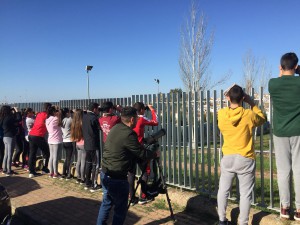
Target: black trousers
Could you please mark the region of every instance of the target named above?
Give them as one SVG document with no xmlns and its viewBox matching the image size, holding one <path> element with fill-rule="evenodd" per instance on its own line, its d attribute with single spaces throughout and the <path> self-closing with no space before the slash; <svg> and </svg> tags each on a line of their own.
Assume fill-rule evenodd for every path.
<svg viewBox="0 0 300 225">
<path fill-rule="evenodd" d="M 97 159 L 96 150 L 86 150 L 86 161 L 85 159 L 86 164 L 85 171 L 86 174 L 85 179 L 86 179 L 85 184 L 88 186 L 92 185 L 95 178 L 96 171 Z"/>
<path fill-rule="evenodd" d="M 28 165 L 29 163 L 29 169 L 30 173 L 34 173 L 35 171 L 36 155 L 38 148 L 40 148 L 42 152 L 44 160 L 44 168 L 46 168 L 48 167 L 49 157 L 50 155 L 49 146 L 44 137 L 32 136 L 30 134 L 29 138 L 30 152 L 29 156 L 29 160 Z"/>
<path fill-rule="evenodd" d="M 66 176 L 71 176 L 71 159 L 73 154 L 74 148 L 74 142 L 63 142 L 63 147 L 66 153 L 66 157 L 63 167 L 63 172 L 62 174 Z"/>
<path fill-rule="evenodd" d="M 23 147 L 24 147 L 23 150 L 22 159 L 22 163 L 23 165 L 27 165 L 28 164 L 27 160 L 27 156 L 29 160 L 29 147 L 30 149 L 29 144 L 29 142 L 25 139 L 23 143 L 24 144 Z"/>
<path fill-rule="evenodd" d="M 22 153 L 24 149 L 25 136 L 21 134 L 17 135 L 16 136 L 16 150 L 13 156 L 12 161 L 13 162 L 15 163 L 20 161 L 20 156 Z"/>
</svg>

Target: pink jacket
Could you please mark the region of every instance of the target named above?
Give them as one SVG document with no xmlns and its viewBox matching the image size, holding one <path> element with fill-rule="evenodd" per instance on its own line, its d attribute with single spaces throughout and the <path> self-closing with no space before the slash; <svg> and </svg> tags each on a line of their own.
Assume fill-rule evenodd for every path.
<svg viewBox="0 0 300 225">
<path fill-rule="evenodd" d="M 50 116 L 47 120 L 46 118 L 46 126 L 48 133 L 48 144 L 58 144 L 63 142 L 62 133 L 61 127 L 58 124 L 58 118 L 54 116 Z"/>
</svg>

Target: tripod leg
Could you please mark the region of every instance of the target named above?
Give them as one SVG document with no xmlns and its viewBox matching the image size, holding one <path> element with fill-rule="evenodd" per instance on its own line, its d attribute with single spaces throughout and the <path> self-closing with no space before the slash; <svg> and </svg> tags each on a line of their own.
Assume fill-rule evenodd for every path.
<svg viewBox="0 0 300 225">
<path fill-rule="evenodd" d="M 147 164 L 146 165 L 143 169 L 141 174 L 137 182 L 136 188 L 135 188 L 133 193 L 132 196 L 129 197 L 131 197 L 127 207 L 127 211 L 130 207 L 131 202 L 132 203 L 135 196 L 135 195 L 140 183 L 142 182 L 142 178 L 145 172 L 146 172 Z"/>
<path fill-rule="evenodd" d="M 163 188 L 165 191 L 166 196 L 169 208 L 170 214 L 171 217 L 174 222 L 176 222 L 176 219 L 174 215 L 171 203 L 171 201 L 168 194 L 167 187 L 165 180 L 165 178 L 163 174 L 162 166 L 160 161 L 158 157 L 156 160 L 157 160 L 156 162 L 158 166 L 161 180 L 163 185 Z"/>
</svg>

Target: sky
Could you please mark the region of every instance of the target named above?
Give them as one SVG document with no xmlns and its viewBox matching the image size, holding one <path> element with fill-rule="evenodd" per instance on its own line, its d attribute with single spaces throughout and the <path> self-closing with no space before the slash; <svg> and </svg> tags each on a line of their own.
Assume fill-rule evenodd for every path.
<svg viewBox="0 0 300 225">
<path fill-rule="evenodd" d="M 0 0 L 0 103 L 51 101 L 87 98 L 87 74 L 85 70 L 85 65 L 92 65 L 93 69 L 89 72 L 90 90 L 90 98 L 99 98 L 129 97 L 135 94 L 157 94 L 158 86 L 154 79 L 160 79 L 159 91 L 165 93 L 175 88 L 181 88 L 185 90 L 179 74 L 180 29 L 186 18 L 191 4 L 189 0 L 27 0 Z M 224 84 L 216 89 L 225 88 L 235 82 L 242 83 L 243 64 L 242 59 L 247 51 L 251 50 L 254 56 L 266 59 L 274 77 L 278 76 L 278 68 L 280 57 L 287 52 L 295 52 L 299 54 L 298 40 L 300 35 L 298 6 L 299 0 L 195 0 L 199 5 L 199 9 L 206 15 L 209 32 L 214 31 L 215 38 L 211 56 L 209 71 L 213 80 L 217 80 L 231 69 L 232 75 Z"/>
</svg>

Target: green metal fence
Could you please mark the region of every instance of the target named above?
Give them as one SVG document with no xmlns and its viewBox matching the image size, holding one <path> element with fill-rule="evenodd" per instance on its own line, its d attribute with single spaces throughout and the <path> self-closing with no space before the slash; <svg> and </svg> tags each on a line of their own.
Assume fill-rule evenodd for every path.
<svg viewBox="0 0 300 225">
<path fill-rule="evenodd" d="M 147 127 L 145 131 L 145 137 L 163 127 L 167 132 L 160 142 L 161 146 L 161 158 L 166 179 L 168 184 L 174 186 L 207 194 L 213 196 L 217 196 L 218 182 L 220 171 L 219 163 L 222 156 L 221 149 L 223 141 L 217 125 L 217 111 L 221 108 L 226 107 L 228 103 L 223 97 L 223 91 L 200 91 L 202 92 L 191 93 L 181 92 L 177 93 L 138 95 L 132 95 L 131 97 L 119 98 L 100 99 L 62 100 L 53 104 L 63 107 L 67 107 L 71 109 L 79 108 L 86 109 L 89 102 L 96 102 L 100 104 L 106 101 L 111 101 L 115 104 L 124 106 L 131 105 L 138 101 L 153 105 L 157 110 L 158 116 L 160 123 L 158 127 Z M 278 210 L 279 202 L 277 183 L 271 132 L 264 134 L 264 126 L 260 126 L 254 134 L 257 165 L 255 190 L 253 192 L 253 204 L 272 209 Z M 269 98 L 263 95 L 263 89 L 261 88 L 255 98 L 258 105 L 270 115 L 270 121 L 272 121 L 271 104 Z M 14 105 L 20 108 L 32 107 L 35 111 L 41 111 L 43 103 L 18 103 Z M 237 181 L 233 186 L 231 198 L 236 200 L 238 197 Z"/>
</svg>

